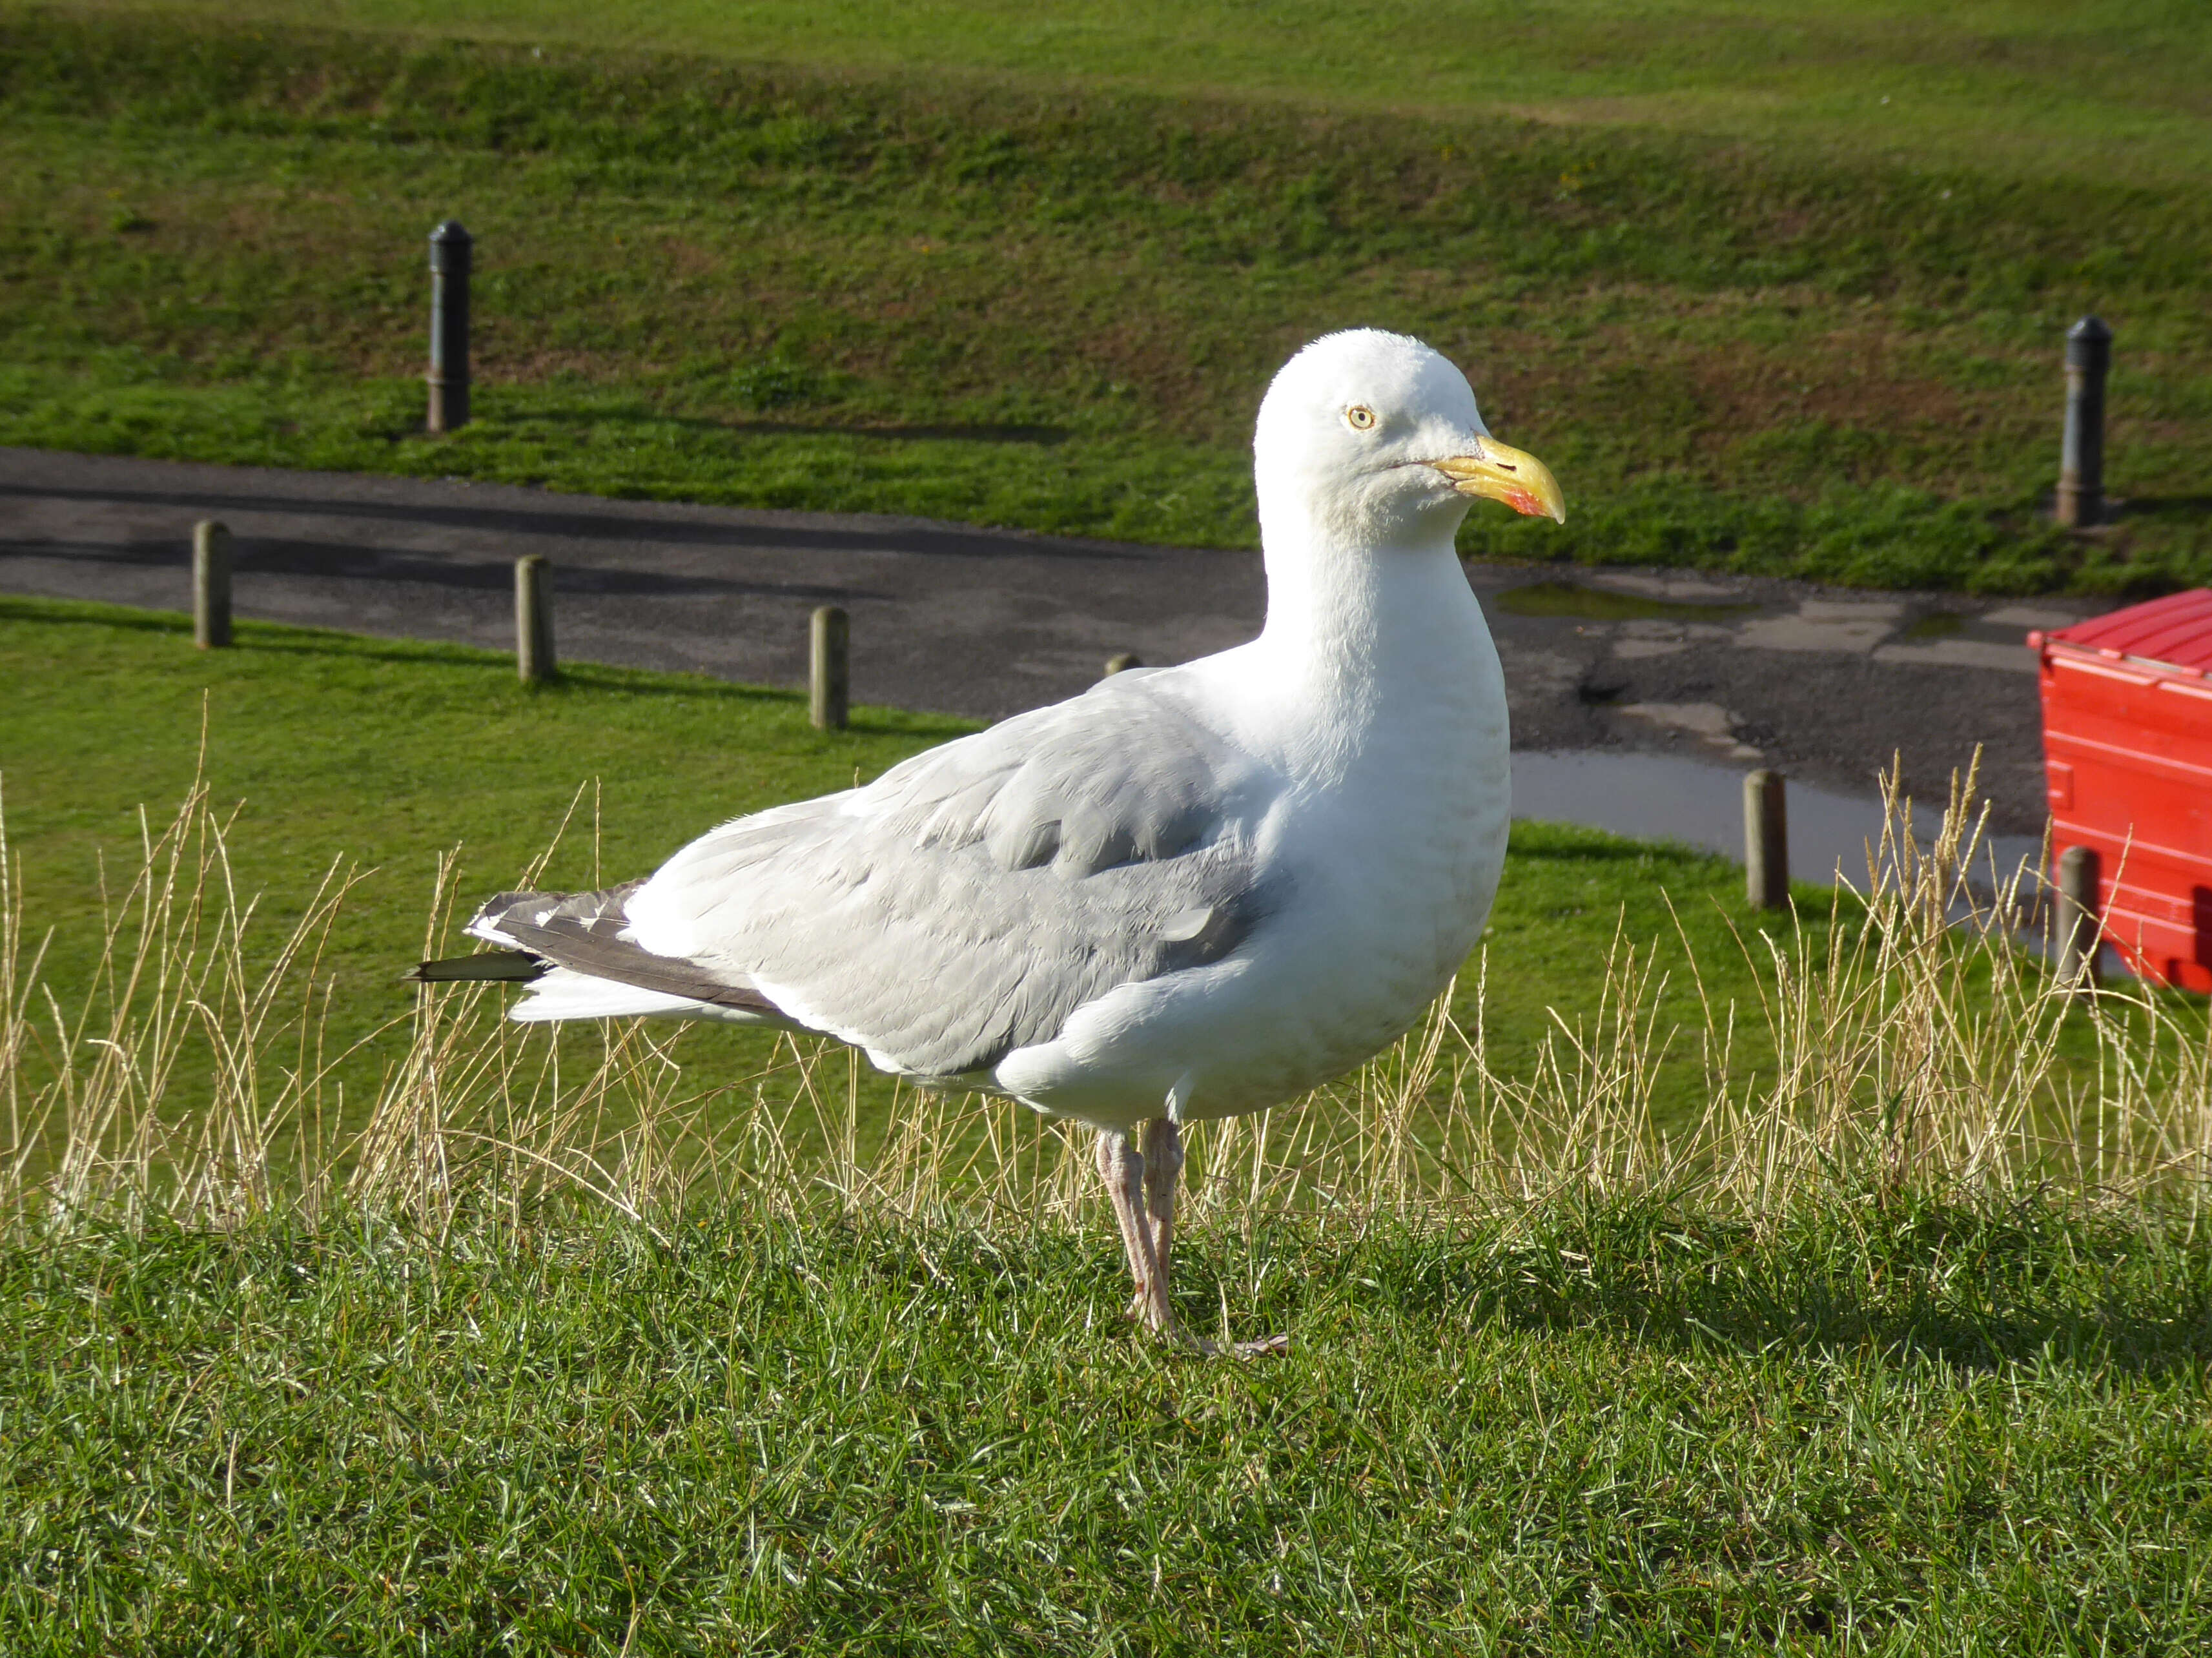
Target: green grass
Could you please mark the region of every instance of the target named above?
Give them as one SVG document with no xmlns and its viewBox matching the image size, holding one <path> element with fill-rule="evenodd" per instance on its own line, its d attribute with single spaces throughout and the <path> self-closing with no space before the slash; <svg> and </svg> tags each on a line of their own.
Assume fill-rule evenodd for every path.
<svg viewBox="0 0 2212 1658">
<path fill-rule="evenodd" d="M 2185 18 L 1972 8 L 1941 21 L 1831 9 L 1759 33 L 1760 12 L 1570 6 L 1478 37 L 1431 82 L 1407 78 L 1412 33 L 1382 6 L 1291 17 L 1277 51 L 1225 8 L 1143 10 L 1109 29 L 1081 8 L 1023 26 L 980 7 L 817 12 L 507 7 L 441 12 L 436 27 L 516 43 L 425 39 L 419 9 L 269 7 L 252 28 L 186 7 L 148 15 L 0 7 L 0 173 L 27 183 L 0 203 L 0 442 L 538 483 L 562 489 L 800 507 L 890 510 L 1139 539 L 1247 545 L 1253 535 L 1245 446 L 1258 393 L 1284 354 L 1326 328 L 1370 322 L 1422 333 L 1470 367 L 1494 427 L 1550 461 L 1571 505 L 1565 528 L 1479 513 L 1462 541 L 1471 555 L 1701 565 L 1895 585 L 2143 591 L 2211 577 L 2212 337 L 2198 298 L 2212 240 L 2199 174 L 2203 47 Z M 2093 306 L 2118 329 L 2108 483 L 2130 510 L 2110 532 L 2070 537 L 2038 517 L 2056 462 L 2059 334 Z M 420 436 L 424 233 L 452 212 L 479 236 L 480 422 L 451 440 Z M 1314 106 L 1323 66 L 1358 90 Z M 2052 148 L 2083 159 L 2095 182 L 2045 164 Z M 1864 94 L 1895 71 L 1892 112 Z"/>
<path fill-rule="evenodd" d="M 1816 1031 L 1800 1054 L 1875 1085 L 1850 1124 L 1735 1145 L 1778 1151 L 1781 1178 L 1703 1184 L 1696 1169 L 1572 1143 L 1537 1152 L 1535 1198 L 1489 1172 L 1279 1213 L 1209 1186 L 1176 1256 L 1181 1313 L 1197 1329 L 1291 1333 L 1290 1357 L 1248 1365 L 1179 1357 L 1126 1327 L 1120 1251 L 1092 1206 L 992 1206 L 946 1163 L 919 1212 L 787 1169 L 737 1201 L 659 1193 L 635 1222 L 578 1196 L 439 1181 L 429 1200 L 258 1206 L 229 1146 L 179 1150 L 180 1171 L 217 1177 L 187 1224 L 131 1204 L 129 1171 L 75 1215 L 14 1183 L 0 1222 L 0 1630 L 15 1654 L 1295 1653 L 2191 1653 L 2212 1639 L 2212 1246 L 2202 1220 L 2203 1071 L 2179 1070 L 2179 1113 L 2120 1127 L 2166 1175 L 2135 1196 L 2049 1182 L 1975 1151 L 1980 1102 L 1961 1090 L 1927 1156 L 1891 1104 L 1927 1078 L 2008 1074 L 2002 1050 L 1955 1067 L 1928 1042 L 1984 1050 L 2010 1026 L 1977 1021 L 1974 991 L 1927 996 L 1899 974 L 1887 1040 Z M 415 954 L 437 852 L 465 838 L 473 891 L 502 884 L 539 849 L 581 781 L 605 789 L 549 872 L 575 882 L 644 866 L 720 814 L 851 781 L 964 725 L 864 708 L 848 733 L 813 732 L 793 694 L 592 667 L 532 690 L 493 653 L 247 623 L 235 651 L 195 653 L 180 616 L 0 598 L 0 780 L 32 925 L 59 924 L 49 969 L 64 988 L 89 978 L 100 870 L 131 867 L 137 801 L 175 796 L 202 770 L 226 804 L 242 885 L 265 890 L 264 941 L 342 853 L 374 862 L 323 957 L 338 1035 L 362 1033 L 407 1004 L 390 970 Z M 1671 896 L 1717 997 L 1744 1001 L 1745 1065 L 1759 1064 L 1737 871 L 1722 860 L 1562 828 L 1518 824 L 1488 950 L 1492 1064 L 1525 1073 L 1553 1005 L 1587 1024 L 1612 938 L 1650 938 L 1676 975 L 1658 1017 L 1685 1027 L 1662 1113 L 1695 1106 L 1697 1007 L 1665 903 Z M 706 1029 L 677 1050 L 694 1084 L 741 1078 L 760 1039 Z M 2161 1068 L 2122 1022 L 2096 1056 L 2107 1075 Z M 356 1073 L 372 1085 L 404 1046 L 390 1033 Z M 1808 888 L 1799 913 L 1816 944 L 1832 925 Z M 1836 1079 L 1808 1074 L 1802 1099 L 1826 1114 Z M 2202 1010 L 2169 1029 L 2201 1055 Z"/>
<path fill-rule="evenodd" d="M 520 686 L 508 656 L 246 623 L 232 652 L 195 652 L 184 616 L 0 596 L 0 787 L 33 938 L 53 926 L 47 973 L 72 1003 L 94 981 L 103 902 L 137 865 L 140 807 L 162 818 L 202 771 L 221 812 L 236 809 L 229 839 L 240 890 L 262 896 L 258 950 L 270 950 L 335 862 L 372 871 L 348 902 L 323 953 L 331 1053 L 407 1012 L 412 993 L 394 975 L 420 956 L 439 857 L 459 847 L 462 902 L 509 887 L 547 845 L 582 788 L 585 800 L 544 878 L 558 889 L 596 885 L 647 871 L 696 835 L 731 816 L 843 786 L 973 726 L 946 718 L 861 708 L 843 734 L 810 728 L 803 695 L 578 664 L 550 689 Z M 1740 870 L 1721 858 L 1565 826 L 1518 823 L 1486 947 L 1495 962 L 1481 1011 L 1498 1064 L 1525 1071 L 1552 1027 L 1550 1010 L 1587 1022 L 1598 1015 L 1603 965 L 1618 932 L 1675 975 L 1657 1002 L 1662 1024 L 1703 1024 L 1681 939 L 1688 938 L 1715 997 L 1754 1005 L 1759 983 L 1733 932 L 1788 933 L 1791 924 L 1745 911 Z M 690 1083 L 702 1089 L 735 1081 L 769 1062 L 774 1041 L 762 1032 L 691 1029 L 679 1049 Z M 342 1072 L 358 1102 L 405 1048 L 405 1031 L 388 1030 Z M 1661 1093 L 1670 1121 L 1696 1111 L 1704 1080 L 1693 1048 L 1684 1045 Z M 1807 885 L 1798 922 L 1815 946 L 1827 938 L 1832 898 Z M 1477 1017 L 1475 971 L 1467 973 L 1455 1006 L 1470 1029 Z M 871 1073 L 863 1084 L 868 1113 L 878 1119 L 890 1090 Z M 1747 1029 L 1741 1064 L 1760 1063 L 1759 1033 Z"/>
<path fill-rule="evenodd" d="M 2188 185 L 2212 170 L 2212 39 L 2186 0 L 2147 4 L 1971 3 L 1942 9 L 1832 0 L 1560 0 L 1507 6 L 1494 0 L 1368 0 L 1347 6 L 1297 0 L 1260 12 L 1223 1 L 1079 0 L 1042 6 L 1008 0 L 709 3 L 703 0 L 584 5 L 571 0 L 227 0 L 142 3 L 73 6 L 72 9 L 242 19 L 538 45 L 559 42 L 896 73 L 922 70 L 1056 88 L 1071 82 L 1187 94 L 1238 94 L 1343 110 L 1517 114 L 1561 125 L 1660 127 L 1921 164 L 1934 160 L 1972 170 Z"/>
<path fill-rule="evenodd" d="M 1252 1365 L 1175 1359 L 1118 1323 L 1126 1291 L 1108 1232 L 996 1232 L 697 1210 L 665 1246 L 628 1224 L 554 1216 L 514 1226 L 467 1215 L 431 1236 L 373 1218 L 71 1234 L 0 1247 L 0 1615 L 10 1654 L 1280 1653 L 2175 1655 L 2212 1643 L 2212 1254 L 2201 1225 L 2027 1196 L 2016 1204 L 1800 1202 L 1767 1225 L 1583 1194 L 1502 1219 L 1447 1226 L 1209 1232 L 1177 1258 L 1188 1315 L 1292 1332 L 1291 1357 Z"/>
</svg>

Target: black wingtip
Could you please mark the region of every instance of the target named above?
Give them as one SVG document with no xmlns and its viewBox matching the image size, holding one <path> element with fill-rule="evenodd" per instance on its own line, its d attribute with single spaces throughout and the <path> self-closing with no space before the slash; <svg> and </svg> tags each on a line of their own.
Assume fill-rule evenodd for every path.
<svg viewBox="0 0 2212 1658">
<path fill-rule="evenodd" d="M 530 982 L 550 972 L 551 963 L 526 951 L 507 950 L 487 951 L 465 957 L 419 963 L 397 975 L 402 981 L 424 983 L 482 981 Z"/>
</svg>

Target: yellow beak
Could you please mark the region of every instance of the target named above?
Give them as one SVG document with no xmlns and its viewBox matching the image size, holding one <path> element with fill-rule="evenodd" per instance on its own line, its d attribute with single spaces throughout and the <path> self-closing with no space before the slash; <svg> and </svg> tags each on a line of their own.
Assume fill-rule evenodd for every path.
<svg viewBox="0 0 2212 1658">
<path fill-rule="evenodd" d="M 1564 497 L 1548 467 L 1534 457 L 1486 436 L 1478 439 L 1476 452 L 1439 459 L 1430 464 L 1452 481 L 1455 489 L 1463 495 L 1499 500 L 1523 515 L 1547 515 L 1561 524 L 1565 519 Z"/>
</svg>

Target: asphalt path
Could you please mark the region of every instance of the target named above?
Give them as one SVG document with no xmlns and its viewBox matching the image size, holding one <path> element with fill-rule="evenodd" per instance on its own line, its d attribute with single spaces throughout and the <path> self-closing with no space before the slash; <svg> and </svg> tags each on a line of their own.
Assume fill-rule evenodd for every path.
<svg viewBox="0 0 2212 1658">
<path fill-rule="evenodd" d="M 1257 555 L 1048 537 L 893 516 L 803 513 L 603 499 L 469 483 L 239 468 L 0 448 L 0 590 L 175 610 L 189 607 L 190 532 L 196 519 L 220 519 L 234 536 L 236 614 L 246 618 L 512 648 L 512 562 L 533 552 L 551 561 L 561 657 L 792 686 L 804 682 L 808 613 L 829 603 L 851 614 L 854 699 L 994 720 L 1079 692 L 1119 651 L 1157 665 L 1188 659 L 1250 638 L 1264 613 L 1264 586 Z M 1735 766 L 1766 764 L 1834 789 L 1864 793 L 1896 755 L 1912 793 L 1936 799 L 1978 744 L 1997 829 L 2032 835 L 2043 822 L 2039 708 L 2027 629 L 2062 625 L 2100 606 L 1859 591 L 1698 574 L 1469 563 L 1506 666 L 1516 749 L 1678 754 Z"/>
</svg>

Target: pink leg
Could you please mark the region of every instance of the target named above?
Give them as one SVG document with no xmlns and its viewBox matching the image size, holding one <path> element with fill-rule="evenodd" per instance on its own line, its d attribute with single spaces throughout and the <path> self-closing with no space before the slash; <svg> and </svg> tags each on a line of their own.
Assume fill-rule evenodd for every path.
<svg viewBox="0 0 2212 1658">
<path fill-rule="evenodd" d="M 1146 1205 L 1162 1299 L 1165 1301 L 1170 1280 L 1170 1267 L 1179 1181 L 1186 1159 L 1179 1126 L 1170 1117 L 1153 1119 L 1144 1127 L 1143 1148 Z"/>
<path fill-rule="evenodd" d="M 1153 1250 L 1152 1230 L 1144 1212 L 1146 1177 L 1145 1159 L 1127 1133 L 1101 1133 L 1097 1151 L 1097 1165 L 1121 1230 L 1135 1292 L 1130 1312 L 1153 1330 L 1172 1329 L 1172 1320 L 1158 1287 L 1159 1274 Z"/>
<path fill-rule="evenodd" d="M 1176 1188 L 1185 1158 L 1178 1125 L 1164 1116 L 1146 1124 L 1141 1151 L 1127 1133 L 1100 1134 L 1097 1163 L 1120 1225 L 1135 1291 L 1128 1313 L 1154 1333 L 1171 1338 L 1182 1338 L 1168 1294 L 1168 1268 L 1172 1251 Z M 1287 1351 L 1288 1337 L 1279 1336 L 1232 1345 L 1226 1351 L 1243 1358 Z M 1207 1356 L 1224 1351 L 1202 1338 L 1183 1338 Z"/>
</svg>

